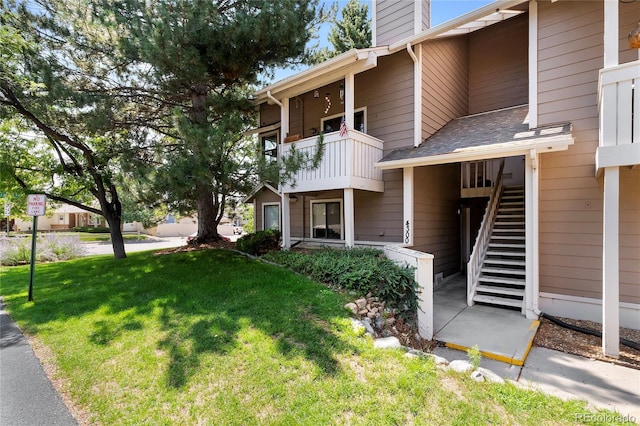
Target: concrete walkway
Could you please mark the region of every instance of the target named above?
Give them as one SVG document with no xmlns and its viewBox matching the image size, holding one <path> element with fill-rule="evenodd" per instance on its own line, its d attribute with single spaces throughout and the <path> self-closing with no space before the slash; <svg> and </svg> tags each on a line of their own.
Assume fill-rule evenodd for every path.
<svg viewBox="0 0 640 426">
<path fill-rule="evenodd" d="M 0 298 L 0 425 L 13 426 L 58 426 L 77 425 L 76 421 L 63 402 L 46 375 L 38 359 L 24 336 L 11 320 L 5 311 L 3 303 Z"/>
<path fill-rule="evenodd" d="M 434 326 L 435 332 L 434 339 L 445 343 L 449 347 L 456 349 L 463 350 L 477 346 L 483 356 L 519 366 L 523 365 L 529 352 L 540 321 L 528 319 L 522 315 L 520 311 L 478 304 L 468 307 L 466 297 L 466 279 L 465 275 L 459 275 L 443 285 L 434 291 Z"/>
<path fill-rule="evenodd" d="M 520 385 L 565 399 L 577 399 L 587 401 L 592 407 L 616 411 L 629 421 L 640 423 L 640 370 L 630 368 L 538 347 L 533 347 L 522 367 L 486 358 L 482 359 L 481 366 L 490 370 L 504 378 Z M 466 352 L 438 346 L 432 353 L 450 360 L 468 360 Z"/>
</svg>

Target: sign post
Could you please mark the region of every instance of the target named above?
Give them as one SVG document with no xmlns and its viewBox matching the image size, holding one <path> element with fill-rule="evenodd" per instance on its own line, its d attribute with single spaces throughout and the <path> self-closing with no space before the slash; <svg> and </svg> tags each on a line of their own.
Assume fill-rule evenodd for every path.
<svg viewBox="0 0 640 426">
<path fill-rule="evenodd" d="M 46 196 L 42 194 L 28 194 L 27 210 L 27 214 L 33 216 L 32 238 L 31 247 L 30 270 L 30 279 L 29 286 L 28 301 L 33 301 L 33 282 L 35 266 L 36 250 L 37 228 L 38 216 L 44 215 L 46 210 Z"/>
<path fill-rule="evenodd" d="M 10 230 L 10 226 L 9 221 L 11 210 L 11 206 L 9 202 L 5 202 L 4 209 L 4 214 L 6 219 L 7 235 L 8 236 L 9 236 Z"/>
</svg>

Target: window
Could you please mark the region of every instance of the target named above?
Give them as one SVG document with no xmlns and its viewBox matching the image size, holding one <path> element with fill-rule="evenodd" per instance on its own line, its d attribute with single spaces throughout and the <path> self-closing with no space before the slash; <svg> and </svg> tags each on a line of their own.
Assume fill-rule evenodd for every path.
<svg viewBox="0 0 640 426">
<path fill-rule="evenodd" d="M 321 128 L 324 133 L 328 133 L 332 132 L 339 131 L 342 120 L 344 114 L 335 115 L 321 119 Z M 366 119 L 365 115 L 366 109 L 362 108 L 358 109 L 354 112 L 354 129 L 366 133 Z"/>
<path fill-rule="evenodd" d="M 260 136 L 261 150 L 264 157 L 266 161 L 276 161 L 277 157 L 278 133 L 276 132 L 265 134 Z"/>
<path fill-rule="evenodd" d="M 263 230 L 272 229 L 276 230 L 280 230 L 280 205 L 277 203 L 272 203 L 266 204 L 266 202 L 263 206 Z"/>
<path fill-rule="evenodd" d="M 311 201 L 311 216 L 312 238 L 329 239 L 342 239 L 342 204 L 341 200 L 326 200 L 322 201 Z"/>
</svg>

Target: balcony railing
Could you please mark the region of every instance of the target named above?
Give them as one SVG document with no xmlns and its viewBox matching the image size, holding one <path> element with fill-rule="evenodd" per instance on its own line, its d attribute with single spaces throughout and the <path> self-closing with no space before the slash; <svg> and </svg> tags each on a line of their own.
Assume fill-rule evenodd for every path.
<svg viewBox="0 0 640 426">
<path fill-rule="evenodd" d="M 382 171 L 373 166 L 383 157 L 383 142 L 364 133 L 354 130 L 349 130 L 346 136 L 340 136 L 339 131 L 324 135 L 324 152 L 321 163 L 317 169 L 302 169 L 294 177 L 294 181 L 286 183 L 283 187 L 284 192 L 299 192 L 351 188 L 379 192 L 384 192 L 384 184 L 382 178 Z M 307 153 L 310 157 L 315 154 L 317 147 L 317 137 L 313 137 L 294 142 L 297 151 Z M 284 143 L 283 155 L 288 155 L 292 145 L 291 143 Z"/>
<path fill-rule="evenodd" d="M 624 64 L 601 69 L 599 79 L 599 102 L 600 122 L 599 151 L 597 157 L 597 168 L 612 166 L 634 165 L 640 162 L 640 116 L 640 60 Z"/>
</svg>

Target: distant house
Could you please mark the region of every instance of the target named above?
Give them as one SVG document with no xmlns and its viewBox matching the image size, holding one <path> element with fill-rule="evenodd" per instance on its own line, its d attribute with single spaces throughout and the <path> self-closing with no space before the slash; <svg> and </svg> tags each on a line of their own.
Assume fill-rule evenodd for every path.
<svg viewBox="0 0 640 426">
<path fill-rule="evenodd" d="M 265 156 L 286 156 L 294 142 L 298 150 L 314 153 L 318 133 L 324 132 L 325 154 L 319 169 L 299 171 L 295 181 L 276 188 L 263 184 L 246 200 L 255 203 L 255 228 L 279 227 L 285 248 L 297 241 L 349 247 L 399 245 L 434 254 L 434 276 L 440 279 L 462 272 L 468 275 L 468 302 L 517 307 L 528 317 L 535 317 L 540 310 L 556 315 L 604 322 L 604 352 L 614 356 L 618 354 L 618 325 L 640 328 L 640 103 L 638 49 L 629 49 L 626 39 L 640 18 L 640 3 L 611 1 L 498 1 L 436 27 L 429 28 L 429 1 L 373 0 L 373 48 L 348 52 L 256 92 L 260 126 L 256 131 Z"/>
<path fill-rule="evenodd" d="M 39 217 L 38 222 L 38 230 L 47 231 L 58 231 L 71 230 L 75 227 L 107 227 L 106 223 L 103 217 L 71 205 L 66 204 L 62 204 L 52 210 L 49 206 L 47 210 L 47 215 Z M 15 219 L 15 231 L 28 231 L 32 229 L 33 221 L 29 220 Z"/>
</svg>

